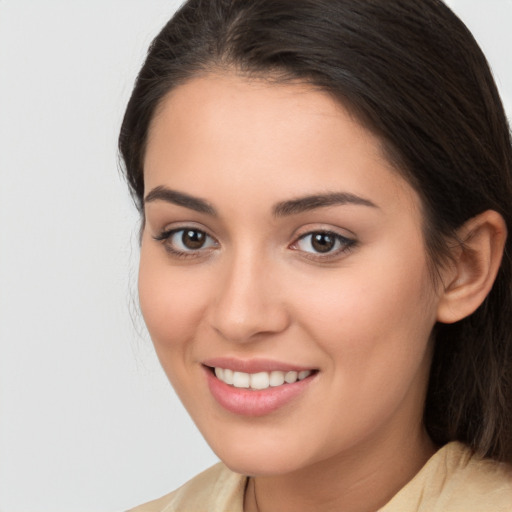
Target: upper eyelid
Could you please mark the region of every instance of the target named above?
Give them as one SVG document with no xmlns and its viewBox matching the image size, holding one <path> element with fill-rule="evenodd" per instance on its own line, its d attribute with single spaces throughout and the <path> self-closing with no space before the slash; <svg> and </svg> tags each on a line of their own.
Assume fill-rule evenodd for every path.
<svg viewBox="0 0 512 512">
<path fill-rule="evenodd" d="M 310 235 L 317 233 L 327 233 L 340 238 L 354 242 L 358 240 L 354 233 L 346 228 L 322 225 L 318 226 L 310 225 L 299 227 L 292 235 L 288 247 L 294 244 L 298 241 Z M 218 244 L 220 243 L 219 238 L 211 233 L 209 229 L 202 224 L 191 221 L 178 222 L 166 224 L 163 228 L 159 229 L 153 238 L 161 240 L 164 238 L 168 238 L 174 233 L 188 229 L 201 231 L 214 240 Z"/>
<path fill-rule="evenodd" d="M 218 243 L 216 237 L 210 234 L 207 230 L 198 228 L 191 226 L 183 226 L 185 227 L 180 227 L 165 229 L 161 230 L 160 234 L 156 235 L 159 238 L 169 238 L 173 235 L 182 231 L 198 231 L 204 233 L 205 235 Z"/>
<path fill-rule="evenodd" d="M 335 238 L 343 244 L 352 246 L 357 243 L 357 239 L 348 237 L 333 231 L 323 230 L 313 230 L 295 238 L 295 240 L 288 247 L 292 247 L 298 243 L 299 241 L 303 240 L 309 236 L 320 233 L 333 236 Z"/>
<path fill-rule="evenodd" d="M 311 225 L 307 225 L 302 227 L 295 231 L 294 236 L 294 242 L 306 236 L 316 233 L 328 233 L 349 240 L 357 240 L 356 234 L 346 228 L 336 227 L 331 225 L 329 226 L 323 225 L 317 226 Z"/>
<path fill-rule="evenodd" d="M 186 222 L 169 223 L 165 224 L 165 226 L 156 230 L 158 236 L 166 234 L 170 234 L 184 230 L 188 230 L 187 229 L 200 231 L 204 233 L 213 239 L 217 240 L 217 238 L 211 233 L 209 229 L 202 225 L 198 223 L 191 221 L 184 221 Z"/>
<path fill-rule="evenodd" d="M 323 234 L 332 235 L 332 236 L 348 240 L 353 240 L 353 238 L 337 232 L 337 231 L 325 229 L 321 229 L 317 230 L 312 230 L 308 231 L 303 234 L 299 235 L 296 240 L 302 239 L 306 237 L 311 235 L 320 233 Z"/>
</svg>

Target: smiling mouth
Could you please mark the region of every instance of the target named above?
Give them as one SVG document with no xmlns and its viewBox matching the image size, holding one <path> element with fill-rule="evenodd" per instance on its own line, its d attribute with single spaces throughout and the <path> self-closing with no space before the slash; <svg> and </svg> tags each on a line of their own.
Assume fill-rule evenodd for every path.
<svg viewBox="0 0 512 512">
<path fill-rule="evenodd" d="M 316 370 L 288 371 L 279 371 L 279 370 L 267 372 L 247 373 L 219 367 L 211 368 L 210 369 L 219 380 L 226 384 L 235 388 L 257 390 L 264 390 L 273 387 L 277 387 L 292 384 L 305 379 L 316 373 Z"/>
</svg>

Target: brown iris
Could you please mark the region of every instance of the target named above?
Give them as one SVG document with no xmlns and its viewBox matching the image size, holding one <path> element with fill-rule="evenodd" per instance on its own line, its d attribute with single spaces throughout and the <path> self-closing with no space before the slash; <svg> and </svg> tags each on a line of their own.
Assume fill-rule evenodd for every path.
<svg viewBox="0 0 512 512">
<path fill-rule="evenodd" d="M 331 251 L 335 245 L 336 239 L 334 236 L 328 233 L 314 233 L 312 235 L 311 244 L 315 251 L 321 253 L 325 253 Z"/>
<path fill-rule="evenodd" d="M 204 232 L 197 230 L 184 230 L 182 237 L 182 242 L 185 247 L 191 250 L 196 250 L 201 248 L 204 244 L 206 240 L 206 235 Z"/>
</svg>

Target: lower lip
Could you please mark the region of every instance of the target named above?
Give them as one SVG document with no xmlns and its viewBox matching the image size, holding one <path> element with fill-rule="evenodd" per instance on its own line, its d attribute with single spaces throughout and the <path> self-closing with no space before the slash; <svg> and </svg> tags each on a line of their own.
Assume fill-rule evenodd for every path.
<svg viewBox="0 0 512 512">
<path fill-rule="evenodd" d="M 216 401 L 225 409 L 235 414 L 246 416 L 262 416 L 274 412 L 287 404 L 304 392 L 314 378 L 316 373 L 300 381 L 290 384 L 284 384 L 280 386 L 272 387 L 262 390 L 255 390 L 233 387 L 223 382 L 216 377 L 209 368 L 205 368 L 206 375 L 209 389 Z"/>
</svg>

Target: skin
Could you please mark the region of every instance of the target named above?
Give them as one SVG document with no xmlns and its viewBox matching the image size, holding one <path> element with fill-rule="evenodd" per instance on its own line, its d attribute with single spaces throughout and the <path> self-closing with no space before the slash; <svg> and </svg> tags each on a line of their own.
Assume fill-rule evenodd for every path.
<svg viewBox="0 0 512 512">
<path fill-rule="evenodd" d="M 244 506 L 246 511 L 256 510 L 255 494 L 260 511 L 373 511 L 384 504 L 419 470 L 435 449 L 423 428 L 422 415 L 432 349 L 429 338 L 444 296 L 429 277 L 422 227 L 421 203 L 416 193 L 383 156 L 379 140 L 327 94 L 300 84 L 273 85 L 229 74 L 211 75 L 192 80 L 169 93 L 152 122 L 145 160 L 146 195 L 160 186 L 200 199 L 216 210 L 216 216 L 162 199 L 146 200 L 140 264 L 139 288 L 141 308 L 162 366 L 185 406 L 215 453 L 233 470 L 251 476 Z M 301 395 L 270 414 L 254 417 L 233 414 L 219 405 L 208 390 L 202 361 L 219 356 L 246 360 L 265 358 L 319 370 Z M 370 204 L 336 204 L 276 216 L 275 204 L 332 191 L 355 195 Z M 181 236 L 156 241 L 163 231 L 188 227 L 208 234 L 206 245 L 180 256 L 169 251 L 178 248 Z M 307 233 L 329 231 L 356 242 L 351 245 L 339 243 L 331 253 L 316 253 Z"/>
</svg>

